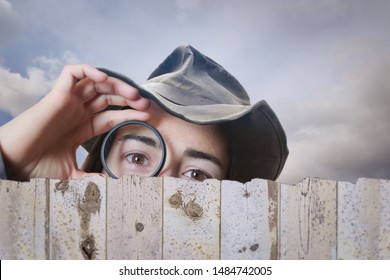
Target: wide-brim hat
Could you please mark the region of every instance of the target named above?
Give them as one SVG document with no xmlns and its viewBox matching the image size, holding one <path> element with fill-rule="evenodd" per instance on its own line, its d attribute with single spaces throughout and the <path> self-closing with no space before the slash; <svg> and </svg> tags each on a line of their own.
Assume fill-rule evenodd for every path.
<svg viewBox="0 0 390 280">
<path fill-rule="evenodd" d="M 149 77 L 146 82 L 140 85 L 123 75 L 107 69 L 98 68 L 110 76 L 117 78 L 138 89 L 141 95 L 154 101 L 163 109 L 176 117 L 195 124 L 220 124 L 228 135 L 233 154 L 230 174 L 228 179 L 244 182 L 257 178 L 276 180 L 282 170 L 288 155 L 288 150 L 286 136 L 282 126 L 274 112 L 264 99 L 251 106 L 248 94 L 239 82 L 219 64 L 201 53 L 191 46 L 180 46 L 173 51 L 158 67 Z M 89 152 L 91 146 L 91 141 L 84 146 Z"/>
</svg>

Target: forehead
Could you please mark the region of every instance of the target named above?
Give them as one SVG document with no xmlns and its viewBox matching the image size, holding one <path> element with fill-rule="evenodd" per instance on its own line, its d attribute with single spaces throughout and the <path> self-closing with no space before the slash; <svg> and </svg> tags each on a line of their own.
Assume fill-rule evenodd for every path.
<svg viewBox="0 0 390 280">
<path fill-rule="evenodd" d="M 221 157 L 225 156 L 227 149 L 227 141 L 220 128 L 218 125 L 204 125 L 194 124 L 183 120 L 169 114 L 160 108 L 153 102 L 150 109 L 151 115 L 151 119 L 150 123 L 161 133 L 167 145 L 169 145 L 177 149 L 184 150 L 190 148 L 208 152 L 216 156 Z"/>
<path fill-rule="evenodd" d="M 130 124 L 122 127 L 117 131 L 116 136 L 117 139 L 121 139 L 127 135 L 131 134 L 134 135 L 143 135 L 155 138 L 156 136 L 156 134 L 150 129 L 143 125 L 139 124 Z"/>
<path fill-rule="evenodd" d="M 153 102 L 150 109 L 151 117 L 150 124 L 154 126 L 161 134 L 164 139 L 167 148 L 172 153 L 174 153 L 178 156 L 182 156 L 186 150 L 194 150 L 209 154 L 219 159 L 220 162 L 227 166 L 229 161 L 229 144 L 221 128 L 217 125 L 204 125 L 194 124 L 183 120 L 169 114 L 160 108 Z"/>
</svg>

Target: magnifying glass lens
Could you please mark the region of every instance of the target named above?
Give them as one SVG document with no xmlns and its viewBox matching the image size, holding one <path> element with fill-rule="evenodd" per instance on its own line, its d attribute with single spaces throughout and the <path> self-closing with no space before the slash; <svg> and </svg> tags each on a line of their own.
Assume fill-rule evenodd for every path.
<svg viewBox="0 0 390 280">
<path fill-rule="evenodd" d="M 156 129 L 145 123 L 136 121 L 131 121 L 122 124 L 111 130 L 104 140 L 101 153 L 103 166 L 106 171 L 110 176 L 118 178 L 123 175 L 155 176 L 160 172 L 165 160 L 165 145 L 161 136 Z"/>
</svg>

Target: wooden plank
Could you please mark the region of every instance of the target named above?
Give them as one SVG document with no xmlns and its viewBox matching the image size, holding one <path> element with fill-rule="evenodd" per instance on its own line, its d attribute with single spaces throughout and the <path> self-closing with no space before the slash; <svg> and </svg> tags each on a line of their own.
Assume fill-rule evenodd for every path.
<svg viewBox="0 0 390 280">
<path fill-rule="evenodd" d="M 0 212 L 2 213 L 0 216 L 0 259 L 46 259 L 45 242 L 45 237 L 46 231 L 45 226 L 46 220 L 45 216 L 46 194 L 45 189 L 46 185 L 44 180 L 39 180 L 28 182 L 19 182 L 0 180 Z"/>
<path fill-rule="evenodd" d="M 348 182 L 339 182 L 338 191 L 338 255 L 338 259 L 390 259 L 390 181 L 363 178 L 358 180 L 356 185 Z"/>
<path fill-rule="evenodd" d="M 220 259 L 220 254 L 220 181 L 216 180 L 207 180 L 203 183 L 180 179 L 164 177 L 163 225 L 163 233 L 164 237 L 163 248 L 163 259 Z"/>
<path fill-rule="evenodd" d="M 221 192 L 221 259 L 277 259 L 279 254 L 278 249 L 279 188 L 277 183 L 257 179 L 245 184 L 232 181 L 222 181 Z"/>
<path fill-rule="evenodd" d="M 35 215 L 34 224 L 34 241 L 35 259 L 49 259 L 49 244 L 48 240 L 49 230 L 49 180 L 41 178 L 31 179 L 31 184 L 34 184 L 35 188 L 35 200 L 34 211 Z"/>
<path fill-rule="evenodd" d="M 126 176 L 119 179 L 113 179 L 109 178 L 107 182 L 107 259 L 162 259 L 162 178 L 145 178 L 134 176 Z"/>
<path fill-rule="evenodd" d="M 85 177 L 79 180 L 50 180 L 50 206 L 49 210 L 50 214 L 49 236 L 50 248 L 50 259 L 106 259 L 106 178 L 101 176 L 94 176 L 92 177 Z"/>
<path fill-rule="evenodd" d="M 336 226 L 337 219 L 336 212 L 336 181 L 313 178 L 314 179 L 306 178 L 295 186 L 281 185 L 281 225 L 280 246 L 281 259 L 336 259 L 336 254 L 337 237 Z"/>
</svg>

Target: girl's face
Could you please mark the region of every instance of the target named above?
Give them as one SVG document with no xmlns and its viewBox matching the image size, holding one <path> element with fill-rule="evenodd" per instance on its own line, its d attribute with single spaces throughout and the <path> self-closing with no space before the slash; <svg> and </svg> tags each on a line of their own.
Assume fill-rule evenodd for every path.
<svg viewBox="0 0 390 280">
<path fill-rule="evenodd" d="M 217 125 L 199 125 L 190 123 L 168 114 L 153 102 L 150 109 L 151 115 L 151 120 L 149 123 L 159 131 L 165 141 L 167 153 L 165 164 L 159 175 L 190 179 L 200 181 L 211 178 L 222 180 L 228 176 L 230 154 L 229 156 L 228 142 L 221 130 Z M 125 174 L 134 174 L 148 176 L 156 169 L 161 157 L 161 147 L 157 138 L 154 134 L 145 127 L 141 126 L 125 126 L 117 132 L 111 149 L 106 162 L 112 172 L 119 177 Z"/>
</svg>

